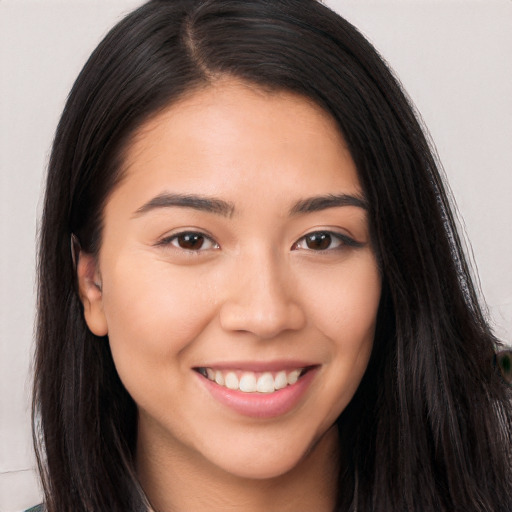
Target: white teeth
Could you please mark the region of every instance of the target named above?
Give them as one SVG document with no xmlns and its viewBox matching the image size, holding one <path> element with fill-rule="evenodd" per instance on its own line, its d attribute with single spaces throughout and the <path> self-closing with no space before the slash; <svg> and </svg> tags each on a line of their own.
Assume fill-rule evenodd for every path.
<svg viewBox="0 0 512 512">
<path fill-rule="evenodd" d="M 255 373 L 244 373 L 241 378 L 239 383 L 239 387 L 240 391 L 247 392 L 255 392 L 257 389 L 257 385 L 256 378 L 254 374 Z"/>
<path fill-rule="evenodd" d="M 215 374 L 215 381 L 218 385 L 223 386 L 224 386 L 225 383 L 223 374 L 219 371 L 216 371 Z"/>
<path fill-rule="evenodd" d="M 286 372 L 285 371 L 281 371 L 276 375 L 274 383 L 274 386 L 276 390 L 282 389 L 286 387 L 288 383 L 287 380 Z"/>
<path fill-rule="evenodd" d="M 235 373 L 231 372 L 229 372 L 225 377 L 225 386 L 230 389 L 234 390 L 238 390 L 239 388 L 239 383 L 238 378 Z"/>
<path fill-rule="evenodd" d="M 275 391 L 274 383 L 274 379 L 270 371 L 262 374 L 259 378 L 257 382 L 257 391 L 261 393 L 270 393 Z"/>
<path fill-rule="evenodd" d="M 301 370 L 294 370 L 287 375 L 287 381 L 289 385 L 295 384 L 300 376 Z"/>
<path fill-rule="evenodd" d="M 203 367 L 197 370 L 208 379 L 215 382 L 219 385 L 232 390 L 239 390 L 246 393 L 271 393 L 278 390 L 284 389 L 286 386 L 295 384 L 301 376 L 303 369 L 296 369 L 288 372 L 283 370 L 276 373 L 266 372 L 259 374 L 252 372 L 243 372 L 240 376 L 240 372 L 215 370 Z"/>
</svg>

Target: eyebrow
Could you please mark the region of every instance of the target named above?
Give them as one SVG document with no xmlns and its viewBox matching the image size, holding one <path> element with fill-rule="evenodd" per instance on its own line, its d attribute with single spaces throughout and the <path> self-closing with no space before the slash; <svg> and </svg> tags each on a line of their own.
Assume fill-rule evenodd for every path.
<svg viewBox="0 0 512 512">
<path fill-rule="evenodd" d="M 163 193 L 153 198 L 135 211 L 136 216 L 156 209 L 174 207 L 184 207 L 216 214 L 227 217 L 231 217 L 234 211 L 234 204 L 222 200 L 203 196 L 183 194 Z"/>
<path fill-rule="evenodd" d="M 135 217 L 153 210 L 162 208 L 179 207 L 190 208 L 229 217 L 233 215 L 235 208 L 232 203 L 220 199 L 204 196 L 186 194 L 162 193 L 150 200 L 134 212 Z M 303 199 L 296 202 L 290 209 L 289 214 L 291 216 L 310 213 L 336 207 L 354 206 L 367 210 L 368 206 L 366 201 L 362 197 L 348 194 L 327 194 L 329 195 L 317 196 Z"/>
<path fill-rule="evenodd" d="M 365 199 L 359 196 L 344 194 L 340 194 L 336 195 L 332 194 L 321 196 L 317 196 L 297 201 L 290 210 L 290 216 L 315 212 L 331 208 L 338 207 L 353 206 L 368 210 L 368 205 Z"/>
</svg>

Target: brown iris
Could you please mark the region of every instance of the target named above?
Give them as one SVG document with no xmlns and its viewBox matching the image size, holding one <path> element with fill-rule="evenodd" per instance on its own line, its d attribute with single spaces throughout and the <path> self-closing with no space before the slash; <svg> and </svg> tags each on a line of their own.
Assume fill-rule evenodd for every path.
<svg viewBox="0 0 512 512">
<path fill-rule="evenodd" d="M 177 236 L 176 241 L 180 248 L 188 250 L 197 250 L 201 249 L 205 241 L 205 237 L 199 233 L 186 233 Z"/>
<path fill-rule="evenodd" d="M 324 250 L 328 249 L 331 245 L 332 241 L 332 237 L 330 233 L 324 232 L 324 233 L 321 232 L 317 233 L 313 233 L 305 237 L 306 244 L 309 249 L 316 250 Z"/>
</svg>

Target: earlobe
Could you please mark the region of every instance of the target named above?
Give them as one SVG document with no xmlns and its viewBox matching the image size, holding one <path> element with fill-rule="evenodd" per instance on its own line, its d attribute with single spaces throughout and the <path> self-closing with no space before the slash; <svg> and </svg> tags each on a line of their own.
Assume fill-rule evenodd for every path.
<svg viewBox="0 0 512 512">
<path fill-rule="evenodd" d="M 92 333 L 98 336 L 103 336 L 107 335 L 108 331 L 107 323 L 103 308 L 103 298 L 101 278 L 99 272 L 96 258 L 92 255 L 80 251 L 77 258 L 76 268 L 80 298 L 84 308 L 84 316 L 87 324 Z"/>
</svg>

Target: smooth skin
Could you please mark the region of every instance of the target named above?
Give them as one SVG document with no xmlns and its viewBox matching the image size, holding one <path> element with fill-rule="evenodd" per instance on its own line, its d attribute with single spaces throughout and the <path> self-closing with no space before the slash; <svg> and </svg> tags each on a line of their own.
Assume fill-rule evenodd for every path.
<svg viewBox="0 0 512 512">
<path fill-rule="evenodd" d="M 118 374 L 139 408 L 137 468 L 143 487 L 156 511 L 332 511 L 336 493 L 338 441 L 334 422 L 352 398 L 365 372 L 372 348 L 382 282 L 371 243 L 363 193 L 352 158 L 333 119 L 314 103 L 291 93 L 269 91 L 225 77 L 169 106 L 141 127 L 126 150 L 123 179 L 108 199 L 104 212 L 104 230 L 98 259 L 83 253 L 78 261 L 78 274 L 86 321 L 94 334 L 108 337 Z M 275 363 L 304 362 L 315 368 L 314 377 L 297 404 L 284 414 L 265 419 L 246 416 L 214 399 L 196 368 L 258 363 Z M 176 206 L 176 198 L 191 197 L 195 200 Z"/>
</svg>

